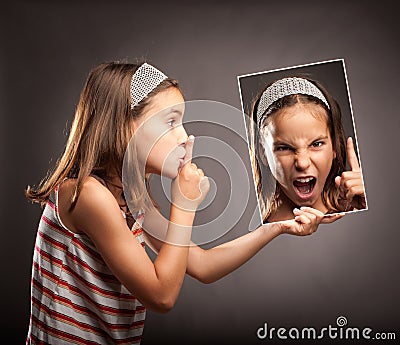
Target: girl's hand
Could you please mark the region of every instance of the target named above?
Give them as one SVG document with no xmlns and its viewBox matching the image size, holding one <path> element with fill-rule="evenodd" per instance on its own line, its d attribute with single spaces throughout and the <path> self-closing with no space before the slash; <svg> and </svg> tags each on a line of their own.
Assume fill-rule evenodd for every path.
<svg viewBox="0 0 400 345">
<path fill-rule="evenodd" d="M 366 201 L 365 194 L 361 172 L 358 160 L 355 151 L 352 139 L 350 136 L 347 140 L 347 154 L 351 170 L 343 172 L 341 175 L 335 178 L 335 182 L 340 191 L 340 195 L 344 202 L 344 210 L 347 211 L 361 209 L 366 209 Z"/>
<path fill-rule="evenodd" d="M 279 222 L 277 222 L 281 227 L 282 233 L 285 233 L 300 236 L 305 236 L 314 233 L 317 229 L 320 223 L 331 223 L 343 217 L 343 214 L 326 215 L 320 211 L 310 207 L 302 207 L 299 209 L 295 208 L 293 211 L 295 218 L 291 220 L 287 220 Z"/>
<path fill-rule="evenodd" d="M 177 177 L 172 181 L 171 192 L 172 203 L 178 208 L 189 211 L 195 211 L 207 194 L 210 186 L 208 178 L 204 174 L 204 172 L 191 162 L 194 142 L 194 137 L 190 136 L 186 144 L 186 150 L 185 161 Z"/>
</svg>

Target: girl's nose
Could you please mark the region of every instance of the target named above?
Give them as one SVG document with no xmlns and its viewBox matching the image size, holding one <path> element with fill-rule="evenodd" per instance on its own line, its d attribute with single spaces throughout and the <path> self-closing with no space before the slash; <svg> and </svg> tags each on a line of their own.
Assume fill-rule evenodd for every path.
<svg viewBox="0 0 400 345">
<path fill-rule="evenodd" d="M 305 170 L 310 166 L 311 162 L 310 157 L 308 151 L 305 150 L 305 151 L 297 153 L 295 159 L 295 166 L 297 170 Z"/>
<path fill-rule="evenodd" d="M 179 125 L 181 126 L 176 127 L 178 141 L 178 145 L 182 145 L 186 144 L 186 143 L 188 139 L 188 135 L 186 131 L 183 126 L 184 125 Z"/>
</svg>

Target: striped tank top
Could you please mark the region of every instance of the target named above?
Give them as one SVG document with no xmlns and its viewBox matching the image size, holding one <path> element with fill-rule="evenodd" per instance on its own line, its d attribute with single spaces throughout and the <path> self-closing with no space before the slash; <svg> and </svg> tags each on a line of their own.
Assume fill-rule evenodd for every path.
<svg viewBox="0 0 400 345">
<path fill-rule="evenodd" d="M 58 187 L 50 197 L 45 207 L 39 223 L 33 257 L 33 261 L 31 285 L 31 314 L 26 344 L 140 344 L 146 312 L 145 308 L 117 279 L 111 272 L 92 242 L 89 237 L 82 233 L 77 234 L 67 229 L 61 221 L 58 211 Z M 140 214 L 131 228 L 133 234 L 144 247 L 142 228 L 144 214 Z"/>
</svg>

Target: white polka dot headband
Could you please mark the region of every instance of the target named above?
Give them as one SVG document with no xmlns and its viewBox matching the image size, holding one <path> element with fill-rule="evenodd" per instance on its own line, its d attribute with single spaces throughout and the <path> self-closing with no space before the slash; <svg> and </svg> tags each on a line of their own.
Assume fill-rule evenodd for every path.
<svg viewBox="0 0 400 345">
<path fill-rule="evenodd" d="M 260 124 L 263 117 L 266 111 L 273 103 L 282 98 L 289 95 L 298 94 L 302 94 L 309 95 L 315 97 L 319 99 L 330 109 L 330 107 L 325 97 L 319 88 L 309 81 L 305 79 L 301 78 L 293 77 L 288 78 L 284 78 L 277 81 L 268 87 L 263 93 L 260 99 L 257 110 L 257 123 Z"/>
<path fill-rule="evenodd" d="M 144 62 L 136 71 L 133 76 L 131 80 L 130 88 L 131 102 L 131 110 L 140 102 L 164 80 L 168 78 L 168 77 L 156 68 Z"/>
</svg>

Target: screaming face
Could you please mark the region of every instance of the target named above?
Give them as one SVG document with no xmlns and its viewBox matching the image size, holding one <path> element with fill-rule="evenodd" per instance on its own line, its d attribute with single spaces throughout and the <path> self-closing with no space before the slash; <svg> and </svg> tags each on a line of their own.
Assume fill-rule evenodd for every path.
<svg viewBox="0 0 400 345">
<path fill-rule="evenodd" d="M 297 103 L 296 105 L 285 108 L 273 114 L 268 118 L 265 126 L 262 131 L 264 139 L 264 148 L 268 163 L 275 178 L 279 184 L 286 198 L 292 201 L 290 207 L 301 206 L 310 206 L 326 213 L 327 209 L 322 200 L 322 193 L 334 159 L 336 154 L 333 148 L 327 121 L 327 113 L 322 106 L 310 103 L 306 104 Z"/>
</svg>

